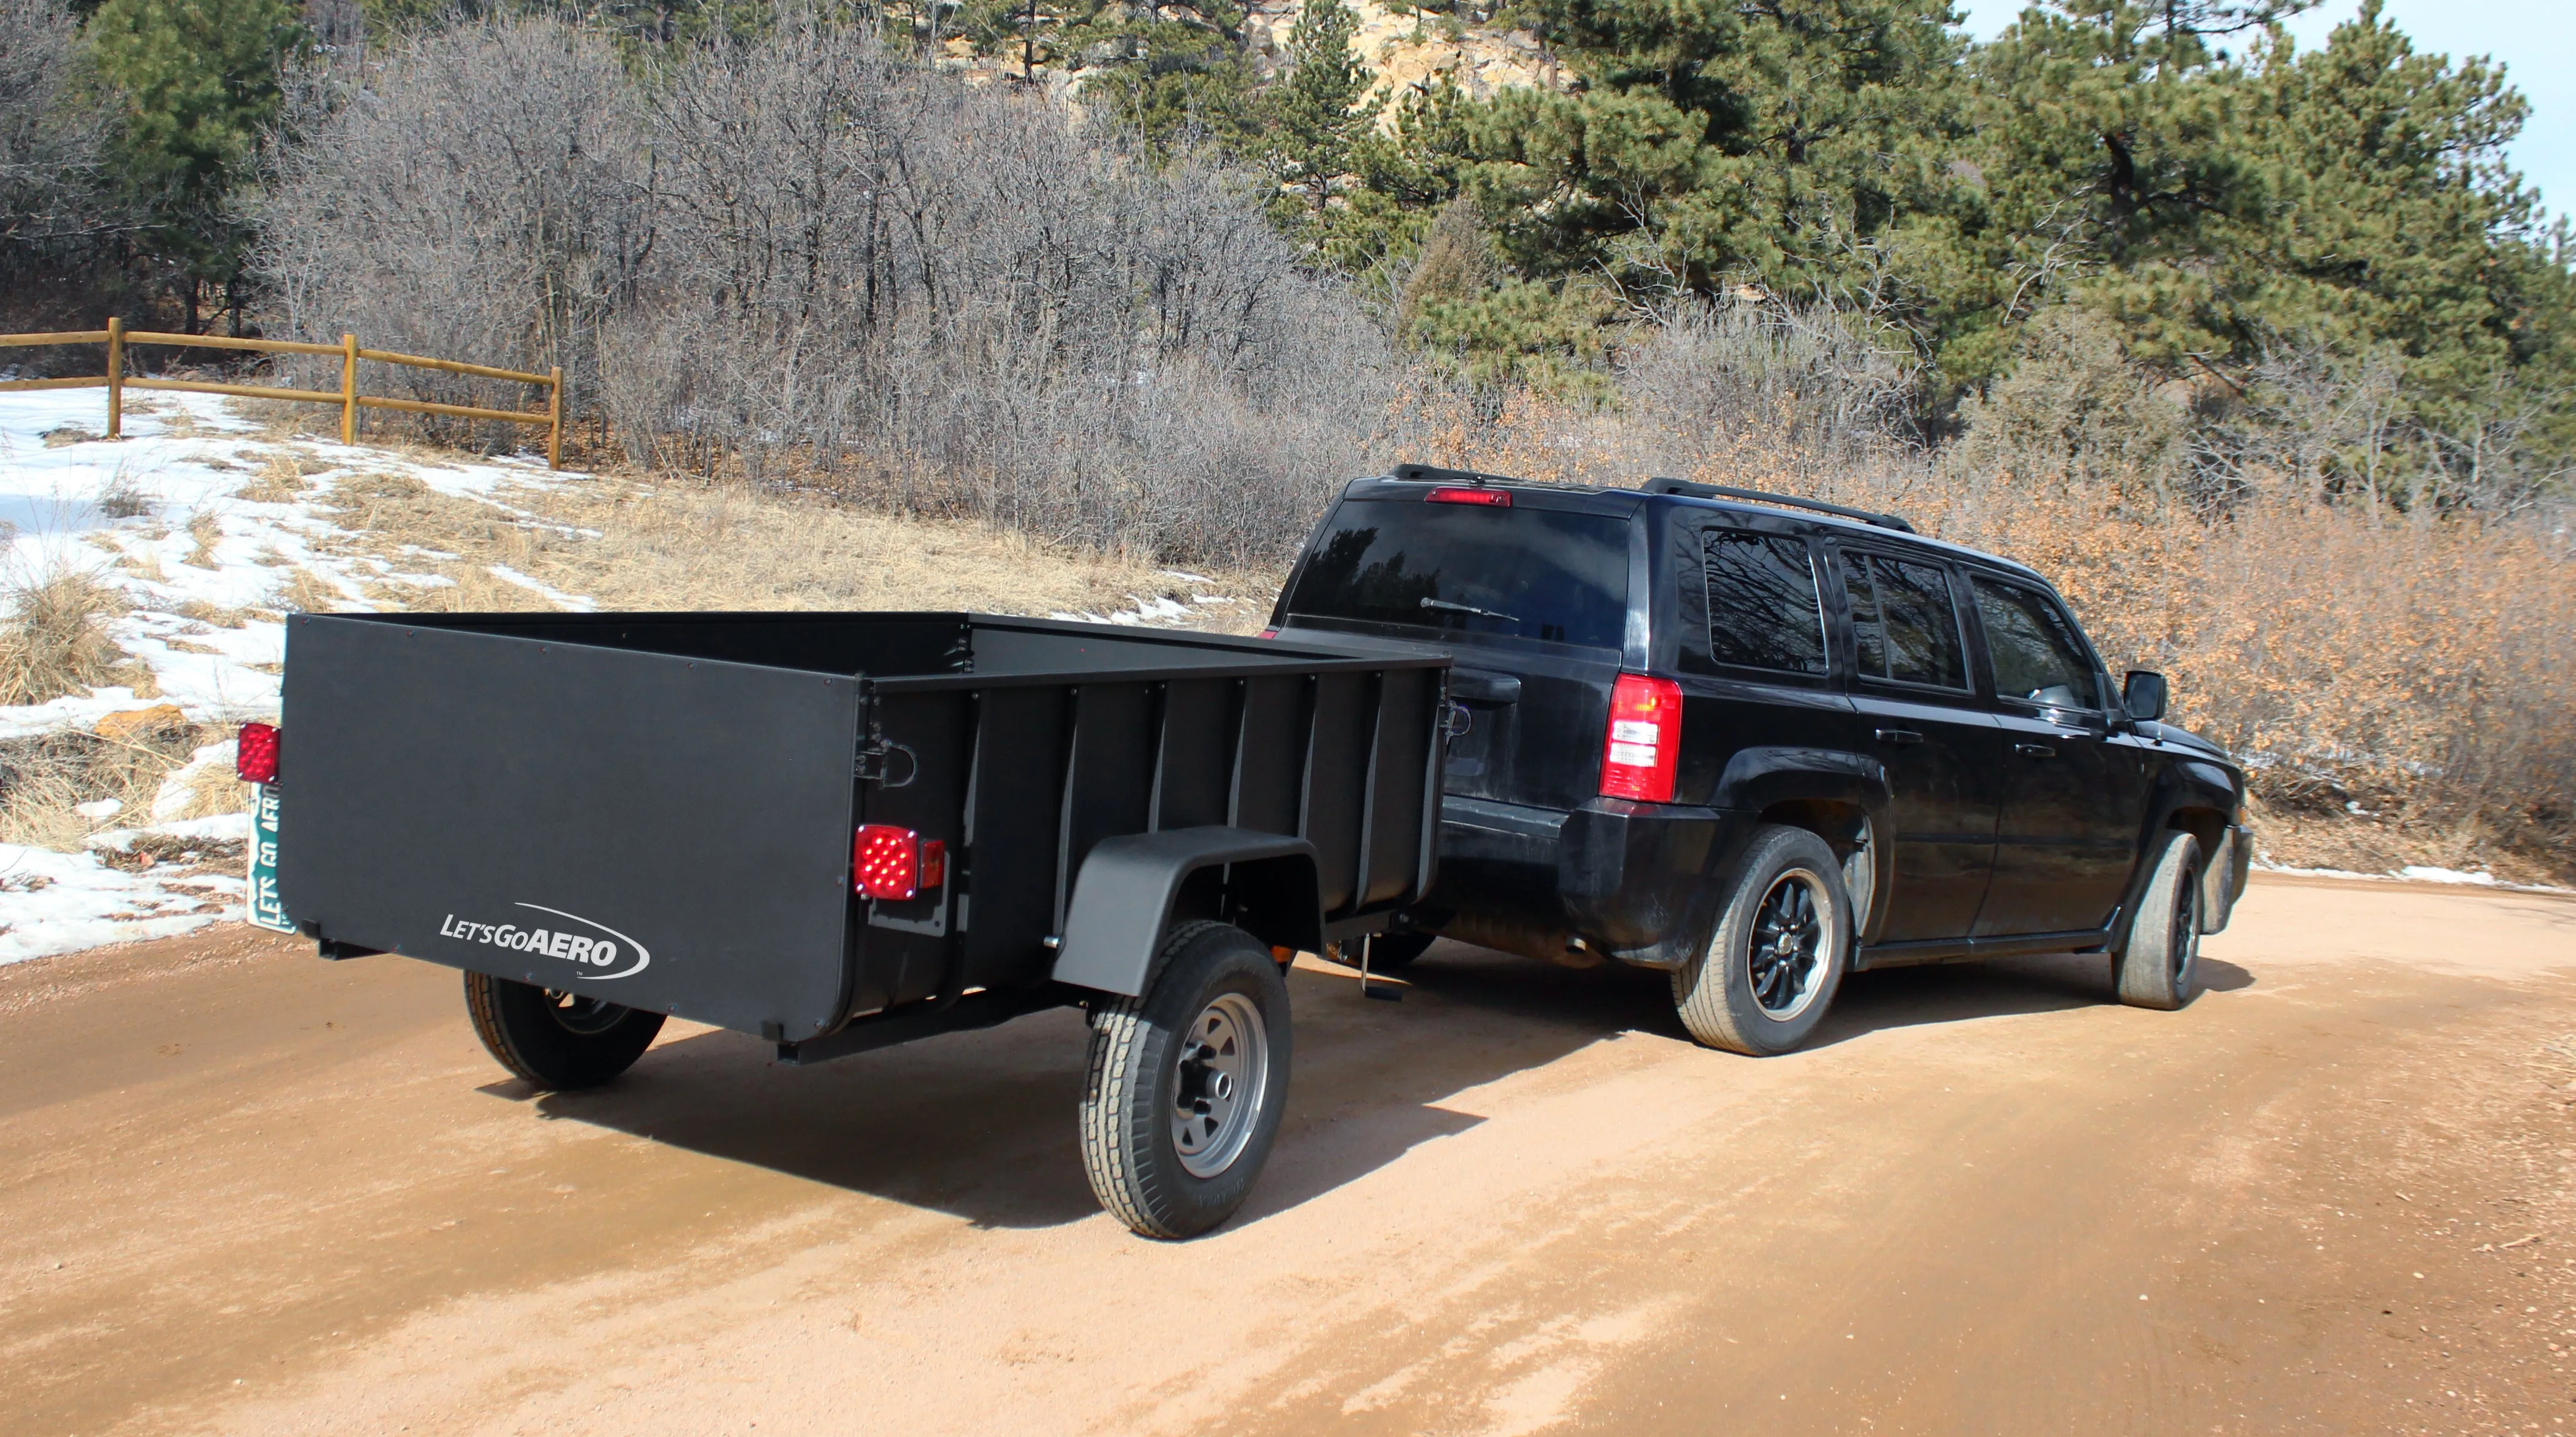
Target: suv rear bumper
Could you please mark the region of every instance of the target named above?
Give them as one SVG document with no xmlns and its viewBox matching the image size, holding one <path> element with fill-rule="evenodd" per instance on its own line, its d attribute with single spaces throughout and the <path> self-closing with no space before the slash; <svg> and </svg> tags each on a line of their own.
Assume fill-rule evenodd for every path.
<svg viewBox="0 0 2576 1437">
<path fill-rule="evenodd" d="M 1418 911 L 1418 926 L 1485 945 L 1562 959 L 1579 939 L 1583 950 L 1649 966 L 1672 967 L 1687 959 L 1711 915 L 1713 879 L 1741 848 L 1755 826 L 1751 815 L 1718 809 L 1598 798 L 1571 812 L 1454 796 L 1443 799 L 1439 877 Z"/>
</svg>

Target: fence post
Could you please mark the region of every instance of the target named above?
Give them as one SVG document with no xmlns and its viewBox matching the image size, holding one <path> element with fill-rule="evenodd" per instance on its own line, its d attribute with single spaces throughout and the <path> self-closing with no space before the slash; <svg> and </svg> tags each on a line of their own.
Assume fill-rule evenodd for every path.
<svg viewBox="0 0 2576 1437">
<path fill-rule="evenodd" d="M 560 470 L 560 450 L 562 430 L 561 366 L 554 366 L 550 372 L 550 418 L 549 463 L 550 470 Z"/>
<path fill-rule="evenodd" d="M 107 374 L 108 406 L 106 438 L 121 439 L 123 371 L 123 329 L 120 317 L 110 317 L 107 322 Z"/>
<path fill-rule="evenodd" d="M 356 402 L 357 346 L 353 333 L 344 332 L 342 349 L 343 363 L 341 394 L 343 412 L 340 438 L 344 444 L 353 445 L 357 442 L 358 407 Z"/>
</svg>

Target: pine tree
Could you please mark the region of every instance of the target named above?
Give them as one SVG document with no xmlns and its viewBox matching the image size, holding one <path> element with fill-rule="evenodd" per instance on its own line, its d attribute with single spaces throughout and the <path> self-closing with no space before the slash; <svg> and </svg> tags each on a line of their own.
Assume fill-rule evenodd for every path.
<svg viewBox="0 0 2576 1437">
<path fill-rule="evenodd" d="M 1342 0 L 1309 0 L 1291 32 L 1287 46 L 1294 68 L 1268 92 L 1262 111 L 1267 125 L 1262 159 L 1283 190 L 1301 198 L 1305 208 L 1318 214 L 1325 209 L 1333 180 L 1348 172 L 1354 143 L 1369 127 L 1371 118 L 1362 107 L 1369 94 L 1368 71 L 1350 47 L 1358 28 L 1357 17 Z"/>
<path fill-rule="evenodd" d="M 196 324 L 201 283 L 219 283 L 239 324 L 241 259 L 249 232 L 227 209 L 227 197 L 280 108 L 283 64 L 305 41 L 296 6 L 288 0 L 105 0 L 87 27 L 101 73 L 121 103 L 120 127 L 113 149 L 115 167 L 150 219 L 149 243 L 161 257 L 177 266 L 186 284 L 189 325 Z"/>
</svg>

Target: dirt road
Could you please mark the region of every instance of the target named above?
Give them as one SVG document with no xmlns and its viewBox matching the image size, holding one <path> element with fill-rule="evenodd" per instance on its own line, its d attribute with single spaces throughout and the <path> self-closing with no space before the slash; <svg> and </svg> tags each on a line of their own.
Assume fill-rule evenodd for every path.
<svg viewBox="0 0 2576 1437">
<path fill-rule="evenodd" d="M 1339 970 L 1299 970 L 1294 1108 L 1263 1187 L 1235 1224 L 1191 1245 L 1145 1243 L 1095 1211 L 1072 1144 L 1083 1030 L 1065 1013 L 804 1070 L 778 1069 L 752 1040 L 678 1026 L 614 1089 L 542 1098 L 501 1077 L 468 1034 L 453 973 L 391 958 L 332 965 L 243 932 L 0 969 L 0 1432 L 983 1433 L 2066 1432 L 2564 1431 L 2575 1418 L 2576 902 L 2376 886 L 2262 883 L 2207 951 L 2215 990 L 2176 1016 L 2113 1007 L 2099 958 L 1862 975 L 1811 1050 L 1763 1063 L 1696 1050 L 1680 1037 L 1655 974 L 1558 971 L 1444 945 L 1420 963 L 1409 1003 L 1362 1003 Z"/>
</svg>

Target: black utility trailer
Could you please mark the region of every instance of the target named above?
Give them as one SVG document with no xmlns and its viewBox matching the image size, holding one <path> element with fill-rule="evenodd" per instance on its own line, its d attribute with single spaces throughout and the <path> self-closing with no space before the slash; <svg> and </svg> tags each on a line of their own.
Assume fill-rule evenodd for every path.
<svg viewBox="0 0 2576 1437">
<path fill-rule="evenodd" d="M 1072 1003 L 1088 1010 L 1093 1039 L 1080 1123 L 1086 1167 L 1102 1203 L 1142 1234 L 1183 1237 L 1220 1223 L 1249 1192 L 1279 1122 L 1291 1052 L 1283 969 L 1290 954 L 1384 930 L 1431 882 L 1449 659 L 1404 645 L 1278 642 L 956 613 L 296 616 L 289 625 L 282 732 L 242 746 L 275 762 L 275 889 L 290 922 L 333 959 L 388 952 L 463 968 L 474 1025 L 500 1061 L 535 1084 L 562 1088 L 606 1081 L 636 1060 L 669 1013 L 762 1037 L 789 1063 L 813 1062 Z"/>
</svg>

